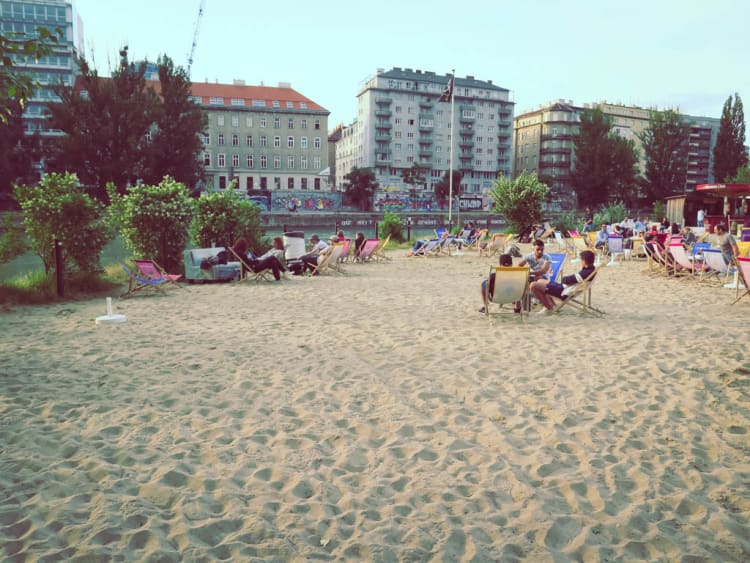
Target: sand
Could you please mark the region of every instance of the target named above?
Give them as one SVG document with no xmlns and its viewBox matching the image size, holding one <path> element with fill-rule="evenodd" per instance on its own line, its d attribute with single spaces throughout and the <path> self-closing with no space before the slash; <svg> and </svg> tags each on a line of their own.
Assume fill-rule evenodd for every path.
<svg viewBox="0 0 750 563">
<path fill-rule="evenodd" d="M 336 560 L 397 561 L 562 561 L 566 560 L 743 561 L 750 559 L 750 298 L 731 306 L 735 290 L 645 275 L 643 261 L 602 269 L 592 300 L 608 314 L 602 318 L 585 317 L 568 307 L 552 316 L 486 318 L 479 314 L 479 283 L 495 261 L 466 251 L 462 256 L 419 259 L 394 250 L 389 262 L 346 266 L 346 274 L 291 279 L 276 283 L 187 286 L 161 296 L 114 299 L 115 312 L 127 315 L 127 323 L 102 327 L 93 320 L 106 312 L 104 299 L 15 309 L 0 316 L 0 560 L 277 561 Z"/>
</svg>

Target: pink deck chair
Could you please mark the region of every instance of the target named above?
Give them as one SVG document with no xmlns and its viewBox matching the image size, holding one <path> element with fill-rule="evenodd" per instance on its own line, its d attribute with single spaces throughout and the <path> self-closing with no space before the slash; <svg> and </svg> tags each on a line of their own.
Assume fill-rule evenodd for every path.
<svg viewBox="0 0 750 563">
<path fill-rule="evenodd" d="M 746 257 L 737 257 L 735 258 L 738 270 L 737 296 L 735 300 L 732 304 L 734 304 L 746 296 L 750 296 L 750 258 Z M 740 284 L 744 286 L 744 291 L 741 289 Z"/>
<path fill-rule="evenodd" d="M 134 259 L 133 262 L 136 266 L 143 277 L 153 281 L 162 280 L 168 283 L 172 283 L 177 286 L 181 287 L 177 281 L 183 276 L 180 274 L 169 274 L 160 266 L 152 260 L 146 259 Z"/>
<path fill-rule="evenodd" d="M 376 238 L 371 238 L 366 240 L 357 258 L 358 262 L 364 262 L 372 260 L 373 253 L 378 246 L 380 240 Z"/>
<path fill-rule="evenodd" d="M 679 271 L 683 271 L 687 272 L 693 276 L 697 273 L 699 273 L 709 268 L 704 264 L 696 263 L 690 259 L 687 253 L 681 243 L 671 243 L 668 248 L 670 255 L 674 258 L 676 274 Z"/>
</svg>

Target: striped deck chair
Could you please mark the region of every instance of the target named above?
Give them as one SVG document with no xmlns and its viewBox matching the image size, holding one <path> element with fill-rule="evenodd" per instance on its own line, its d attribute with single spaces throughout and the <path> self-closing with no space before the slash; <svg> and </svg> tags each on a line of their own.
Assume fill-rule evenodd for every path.
<svg viewBox="0 0 750 563">
<path fill-rule="evenodd" d="M 572 286 L 566 287 L 562 294 L 563 299 L 556 304 L 552 311 L 553 313 L 557 313 L 564 307 L 569 305 L 585 314 L 589 314 L 595 316 L 604 316 L 605 312 L 591 305 L 591 295 L 594 282 L 602 266 L 600 265 L 585 279 Z"/>
<path fill-rule="evenodd" d="M 357 258 L 357 262 L 364 263 L 372 260 L 372 256 L 380 241 L 376 238 L 371 238 L 366 240 L 363 245 L 359 255 Z"/>
<path fill-rule="evenodd" d="M 732 303 L 733 305 L 746 296 L 750 297 L 750 258 L 746 257 L 737 257 L 735 258 L 738 271 L 738 278 L 736 299 Z"/>
</svg>

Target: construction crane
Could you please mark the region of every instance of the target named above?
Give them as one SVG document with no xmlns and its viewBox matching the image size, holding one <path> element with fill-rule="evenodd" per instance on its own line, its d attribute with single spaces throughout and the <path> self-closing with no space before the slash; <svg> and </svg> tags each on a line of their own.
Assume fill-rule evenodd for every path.
<svg viewBox="0 0 750 563">
<path fill-rule="evenodd" d="M 192 64 L 197 42 L 200 26 L 201 21 L 201 17 L 203 16 L 206 0 L 201 0 L 200 2 L 198 14 L 194 26 L 193 39 L 188 57 L 187 68 L 187 74 L 188 78 L 190 77 Z"/>
</svg>

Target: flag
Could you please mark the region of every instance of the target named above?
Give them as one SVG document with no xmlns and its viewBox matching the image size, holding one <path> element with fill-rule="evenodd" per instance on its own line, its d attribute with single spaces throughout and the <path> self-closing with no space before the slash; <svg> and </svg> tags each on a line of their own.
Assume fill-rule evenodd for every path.
<svg viewBox="0 0 750 563">
<path fill-rule="evenodd" d="M 439 99 L 440 102 L 450 102 L 453 94 L 454 82 L 454 78 L 455 77 L 451 76 L 446 87 L 441 95 Z"/>
</svg>

